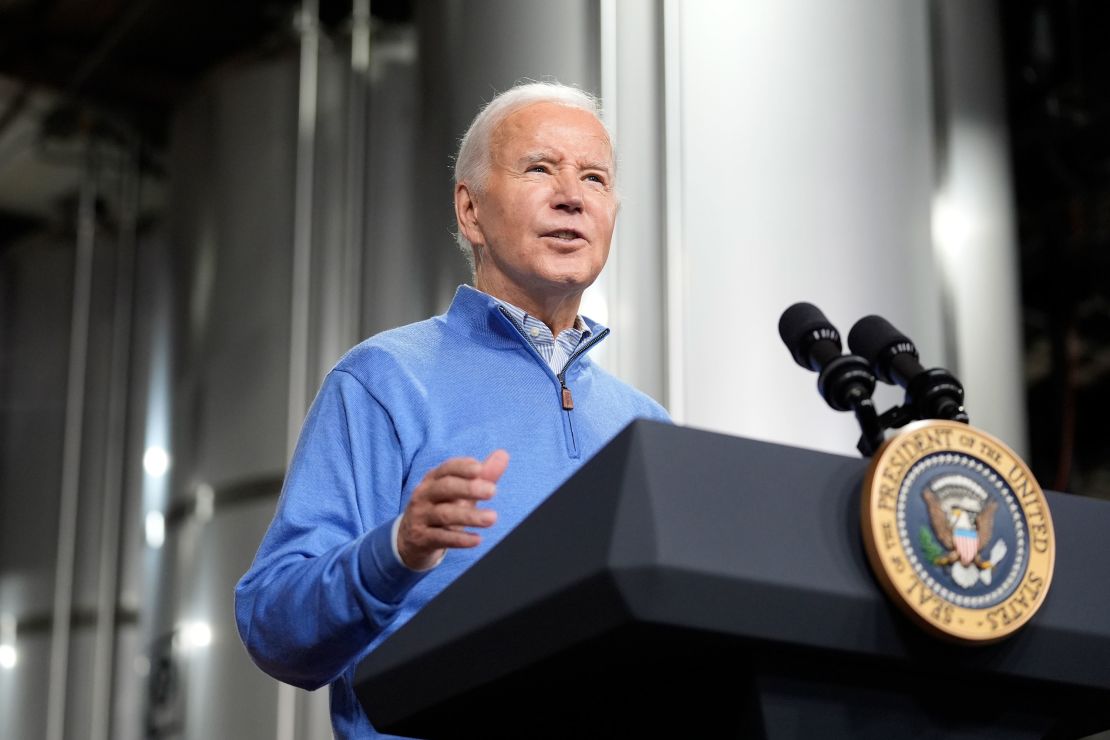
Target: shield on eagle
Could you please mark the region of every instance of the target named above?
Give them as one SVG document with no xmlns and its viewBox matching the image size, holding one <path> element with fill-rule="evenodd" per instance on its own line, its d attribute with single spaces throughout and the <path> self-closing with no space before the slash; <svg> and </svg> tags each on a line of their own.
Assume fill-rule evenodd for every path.
<svg viewBox="0 0 1110 740">
<path fill-rule="evenodd" d="M 979 550 L 979 537 L 978 533 L 975 529 L 955 528 L 953 537 L 955 548 L 959 555 L 961 563 L 966 566 L 971 564 L 974 560 Z"/>
</svg>

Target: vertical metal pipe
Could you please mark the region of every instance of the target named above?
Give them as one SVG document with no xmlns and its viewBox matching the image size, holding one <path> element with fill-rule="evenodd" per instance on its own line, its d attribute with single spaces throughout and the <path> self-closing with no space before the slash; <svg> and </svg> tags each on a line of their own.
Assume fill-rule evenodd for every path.
<svg viewBox="0 0 1110 740">
<path fill-rule="evenodd" d="M 1016 230 L 1002 68 L 1002 49 L 996 3 L 936 0 L 928 6 L 933 58 L 937 172 L 933 203 L 933 259 L 939 279 L 947 367 L 959 375 L 971 404 L 969 409 L 976 426 L 1002 436 L 1020 455 L 1026 449 L 1027 435 L 1023 386 L 1019 253 Z M 991 342 L 982 342 L 981 316 L 991 315 Z"/>
<path fill-rule="evenodd" d="M 88 337 L 94 245 L 95 240 L 96 164 L 91 150 L 79 195 L 73 288 L 73 294 L 60 498 L 57 554 L 54 589 L 53 618 L 48 693 L 47 727 L 46 740 L 63 740 L 67 704 L 66 699 L 76 532 L 76 521 L 78 510 Z"/>
<path fill-rule="evenodd" d="M 367 165 L 366 151 L 371 27 L 370 0 L 354 0 L 352 10 L 351 69 L 349 85 L 345 199 L 346 239 L 344 247 L 340 305 L 343 309 L 344 329 L 339 335 L 348 346 L 361 338 L 362 296 L 361 286 L 363 258 L 366 236 L 365 220 Z"/>
<path fill-rule="evenodd" d="M 620 91 L 618 61 L 619 57 L 618 0 L 600 0 L 598 21 L 600 49 L 600 94 L 602 102 L 602 114 L 608 129 L 617 142 L 621 142 L 621 131 L 618 116 Z M 622 290 L 623 257 L 621 219 L 618 220 L 612 239 L 612 245 L 605 268 L 595 284 L 595 290 L 603 289 L 608 311 L 608 322 L 610 326 L 619 327 L 626 321 L 623 312 L 625 306 Z M 626 369 L 622 361 L 625 354 L 617 344 L 610 340 L 605 365 L 615 375 L 627 380 Z M 618 190 L 623 190 L 620 175 L 618 167 Z M 617 339 L 621 339 L 625 333 L 620 330 L 615 333 Z"/>
<path fill-rule="evenodd" d="M 308 346 L 308 327 L 310 314 L 313 213 L 320 30 L 317 0 L 304 0 L 297 18 L 300 37 L 298 128 L 293 227 L 294 231 L 291 288 L 289 383 L 287 414 L 287 459 L 292 457 L 307 404 Z M 297 722 L 297 691 L 290 685 L 278 683 L 276 740 L 294 740 Z"/>
<path fill-rule="evenodd" d="M 623 203 L 607 265 L 599 281 L 608 303 L 610 324 L 620 333 L 606 351 L 604 364 L 617 375 L 656 398 L 667 399 L 667 360 L 665 323 L 668 315 L 663 297 L 666 293 L 665 169 L 664 88 L 662 35 L 663 6 L 661 0 L 603 0 L 600 6 L 601 82 L 604 118 L 617 143 L 619 165 L 616 179 Z"/>
<path fill-rule="evenodd" d="M 664 28 L 664 122 L 666 234 L 665 256 L 666 272 L 665 280 L 667 379 L 666 404 L 673 419 L 680 424 L 685 420 L 684 333 L 684 279 L 683 216 L 682 130 L 681 5 L 677 0 L 665 0 L 663 8 Z"/>
<path fill-rule="evenodd" d="M 290 456 L 295 446 L 306 407 L 308 360 L 308 326 L 310 314 L 311 270 L 313 224 L 313 200 L 315 164 L 319 37 L 318 6 L 316 0 L 304 0 L 298 21 L 301 43 L 299 91 L 298 131 L 295 180 L 293 229 L 294 233 L 291 285 L 290 370 L 288 404 L 287 451 Z"/>
<path fill-rule="evenodd" d="M 927 10 L 928 34 L 930 49 L 931 100 L 933 113 L 934 155 L 934 221 L 940 195 L 949 176 L 950 136 L 950 122 L 951 112 L 948 105 L 943 26 L 939 0 L 930 0 Z M 954 300 L 951 281 L 943 270 L 943 260 L 938 256 L 940 271 L 939 287 L 943 354 L 942 363 L 945 368 L 959 368 L 959 351 Z"/>
<path fill-rule="evenodd" d="M 106 740 L 110 737 L 112 697 L 114 692 L 114 666 L 120 542 L 120 529 L 124 455 L 126 451 L 127 390 L 129 382 L 133 296 L 134 255 L 137 236 L 137 219 L 139 184 L 138 153 L 126 156 L 121 172 L 120 230 L 117 244 L 115 292 L 106 430 L 103 496 L 100 533 L 100 547 L 91 711 L 89 740 Z"/>
</svg>

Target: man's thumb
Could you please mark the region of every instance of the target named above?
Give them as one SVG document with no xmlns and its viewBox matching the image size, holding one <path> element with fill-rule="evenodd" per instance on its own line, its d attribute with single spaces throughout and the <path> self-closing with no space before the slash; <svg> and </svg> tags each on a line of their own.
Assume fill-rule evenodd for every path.
<svg viewBox="0 0 1110 740">
<path fill-rule="evenodd" d="M 478 477 L 493 482 L 497 482 L 507 468 L 509 461 L 509 454 L 502 448 L 491 453 L 483 462 Z"/>
</svg>

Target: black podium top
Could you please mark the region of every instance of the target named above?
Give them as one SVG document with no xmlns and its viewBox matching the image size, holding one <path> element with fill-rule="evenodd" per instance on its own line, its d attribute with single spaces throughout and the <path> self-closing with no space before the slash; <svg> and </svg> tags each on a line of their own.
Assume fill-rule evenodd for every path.
<svg viewBox="0 0 1110 740">
<path fill-rule="evenodd" d="M 860 536 L 860 489 L 867 461 L 640 420 L 628 427 L 495 548 L 368 657 L 358 669 L 355 691 L 378 729 L 430 737 L 535 735 L 607 716 L 616 727 L 655 726 L 677 713 L 676 727 L 688 727 L 695 713 L 710 727 L 706 706 L 664 712 L 657 702 L 689 701 L 716 706 L 732 697 L 726 715 L 743 716 L 753 686 L 776 676 L 802 676 L 814 686 L 844 680 L 884 693 L 897 680 L 912 688 L 914 706 L 924 694 L 943 702 L 943 686 L 970 686 L 983 696 L 1002 696 L 1010 714 L 987 716 L 987 723 L 1023 722 L 1031 702 L 1047 700 L 1029 726 L 1066 712 L 1089 713 L 1110 700 L 1110 561 L 1101 540 L 1110 534 L 1110 504 L 1047 491 L 1058 542 L 1054 579 L 1046 603 L 1027 628 L 1001 643 L 984 647 L 950 646 L 920 632 L 885 598 L 868 567 Z M 724 669 L 735 679 L 725 686 L 705 677 Z M 467 716 L 483 718 L 472 733 L 464 730 Z M 755 710 L 765 724 L 774 706 Z"/>
</svg>

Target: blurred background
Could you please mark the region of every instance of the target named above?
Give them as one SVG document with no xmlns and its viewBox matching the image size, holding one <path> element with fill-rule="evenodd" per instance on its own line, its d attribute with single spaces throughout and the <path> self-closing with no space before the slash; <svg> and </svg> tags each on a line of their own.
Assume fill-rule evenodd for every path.
<svg viewBox="0 0 1110 740">
<path fill-rule="evenodd" d="M 326 694 L 282 687 L 251 666 L 233 628 L 232 593 L 273 513 L 287 455 L 321 378 L 347 347 L 378 331 L 443 311 L 468 272 L 452 238 L 451 165 L 456 143 L 480 105 L 520 79 L 556 79 L 600 94 L 617 143 L 623 204 L 611 261 L 582 310 L 615 329 L 598 354 L 604 365 L 661 401 L 684 425 L 852 455 L 858 431 L 851 417 L 830 411 L 776 336 L 779 314 L 799 299 L 819 305 L 844 334 L 863 314 L 881 313 L 916 341 L 924 366 L 946 366 L 964 382 L 971 422 L 1003 439 L 1030 462 L 1043 487 L 1110 499 L 1110 291 L 1110 6 L 1097 0 L 748 0 L 354 0 L 132 1 L 0 0 L 0 738 L 330 738 Z M 901 402 L 891 387 L 878 396 L 882 409 Z"/>
</svg>

